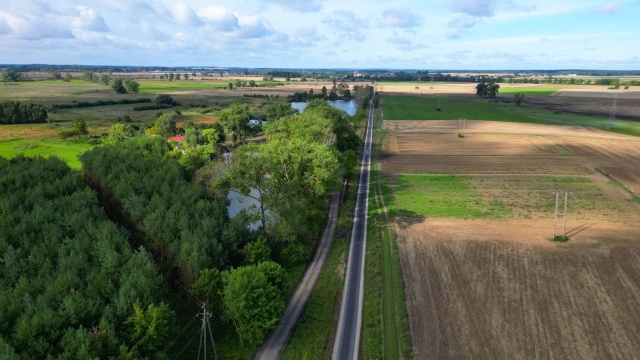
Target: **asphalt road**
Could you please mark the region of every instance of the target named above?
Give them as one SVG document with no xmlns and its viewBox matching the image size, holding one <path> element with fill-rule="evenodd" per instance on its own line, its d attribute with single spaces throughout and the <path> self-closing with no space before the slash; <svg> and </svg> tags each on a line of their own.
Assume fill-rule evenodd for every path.
<svg viewBox="0 0 640 360">
<path fill-rule="evenodd" d="M 315 253 L 314 257 L 308 266 L 301 281 L 296 288 L 276 329 L 270 332 L 260 348 L 254 356 L 254 359 L 267 360 L 280 359 L 300 318 L 315 287 L 331 247 L 337 225 L 341 197 L 341 193 L 336 191 L 333 195 L 332 198 L 326 226 Z"/>
<path fill-rule="evenodd" d="M 359 342 L 360 336 L 363 299 L 364 266 L 369 190 L 369 182 L 373 125 L 373 100 L 370 106 L 369 115 L 366 132 L 357 199 L 348 264 L 338 327 L 333 353 L 333 360 L 353 360 L 358 359 Z"/>
</svg>

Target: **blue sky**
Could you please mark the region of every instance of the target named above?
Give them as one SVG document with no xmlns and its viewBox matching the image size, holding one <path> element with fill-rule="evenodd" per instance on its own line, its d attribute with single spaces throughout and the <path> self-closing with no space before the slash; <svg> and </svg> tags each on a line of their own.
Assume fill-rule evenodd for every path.
<svg viewBox="0 0 640 360">
<path fill-rule="evenodd" d="M 603 1 L 599 0 L 432 0 L 416 1 L 370 0 L 195 0 L 169 1 L 135 0 L 52 1 L 30 0 L 0 0 L 0 63 L 25 63 L 190 66 L 328 68 L 506 69 L 640 69 L 640 0 Z"/>
</svg>

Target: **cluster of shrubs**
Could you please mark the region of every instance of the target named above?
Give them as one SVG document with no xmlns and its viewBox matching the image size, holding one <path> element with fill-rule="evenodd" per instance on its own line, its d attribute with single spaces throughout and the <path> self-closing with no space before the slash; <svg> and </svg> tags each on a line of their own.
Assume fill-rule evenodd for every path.
<svg viewBox="0 0 640 360">
<path fill-rule="evenodd" d="M 170 95 L 158 95 L 155 101 L 154 105 L 137 106 L 132 109 L 135 111 L 158 110 L 163 109 L 170 108 L 174 106 L 180 106 L 181 104 L 173 99 Z"/>
<path fill-rule="evenodd" d="M 255 94 L 243 94 L 244 97 L 261 98 L 269 98 L 269 97 L 278 99 L 279 97 L 279 95 L 273 95 Z"/>
<path fill-rule="evenodd" d="M 26 103 L 14 101 L 0 101 L 0 124 L 14 124 L 37 123 L 42 123 L 46 122 L 48 116 L 46 108 L 42 105 L 33 103 Z"/>
<path fill-rule="evenodd" d="M 133 104 L 146 103 L 150 103 L 152 99 L 144 98 L 139 99 L 124 99 L 115 101 L 113 100 L 101 100 L 93 102 L 81 102 L 74 104 L 56 104 L 52 105 L 52 109 L 65 109 L 80 108 L 101 106 L 120 105 Z"/>
</svg>

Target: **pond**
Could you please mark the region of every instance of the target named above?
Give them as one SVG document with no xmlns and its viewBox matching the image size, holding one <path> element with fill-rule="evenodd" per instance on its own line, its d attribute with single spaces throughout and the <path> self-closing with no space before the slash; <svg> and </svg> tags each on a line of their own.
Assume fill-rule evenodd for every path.
<svg viewBox="0 0 640 360">
<path fill-rule="evenodd" d="M 228 191 L 227 198 L 229 201 L 228 211 L 230 218 L 235 217 L 239 212 L 243 210 L 247 210 L 252 207 L 259 209 L 259 201 L 255 199 L 260 197 L 258 193 L 255 189 L 252 189 L 250 193 L 251 197 L 243 195 L 235 191 Z M 254 231 L 260 228 L 261 222 L 260 220 L 259 220 L 248 225 L 249 229 L 254 230 Z M 264 213 L 268 216 L 268 211 Z"/>
<path fill-rule="evenodd" d="M 329 101 L 330 105 L 334 107 L 346 111 L 349 115 L 353 115 L 356 113 L 357 109 L 356 101 L 353 99 L 351 100 L 341 100 Z M 296 109 L 300 112 L 303 112 L 307 105 L 307 102 L 292 102 L 291 104 L 292 108 Z"/>
</svg>

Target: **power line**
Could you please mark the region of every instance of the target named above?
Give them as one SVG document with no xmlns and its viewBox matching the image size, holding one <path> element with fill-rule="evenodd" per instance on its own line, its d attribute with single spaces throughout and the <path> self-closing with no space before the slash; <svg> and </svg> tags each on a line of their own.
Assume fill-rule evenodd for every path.
<svg viewBox="0 0 640 360">
<path fill-rule="evenodd" d="M 609 118 L 609 129 L 614 129 L 614 121 L 616 116 L 617 108 L 618 91 L 616 89 L 614 96 L 611 112 Z"/>
<path fill-rule="evenodd" d="M 196 318 L 197 320 L 197 316 L 196 316 L 192 318 L 183 328 L 173 339 L 163 350 L 163 353 L 167 353 L 166 352 L 186 330 L 193 322 Z"/>
</svg>

